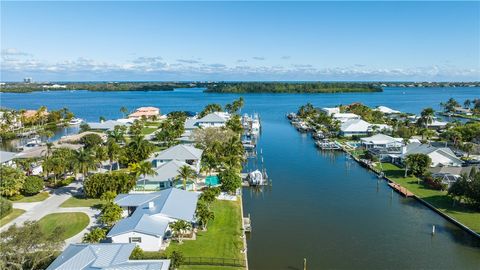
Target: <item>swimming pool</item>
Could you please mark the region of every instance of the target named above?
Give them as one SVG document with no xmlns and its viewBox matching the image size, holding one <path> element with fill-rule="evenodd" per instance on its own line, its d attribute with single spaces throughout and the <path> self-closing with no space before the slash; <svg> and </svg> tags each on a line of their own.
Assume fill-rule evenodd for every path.
<svg viewBox="0 0 480 270">
<path fill-rule="evenodd" d="M 205 180 L 205 184 L 208 186 L 215 186 L 220 185 L 220 181 L 218 177 L 218 176 L 214 175 L 216 176 L 207 176 Z"/>
</svg>

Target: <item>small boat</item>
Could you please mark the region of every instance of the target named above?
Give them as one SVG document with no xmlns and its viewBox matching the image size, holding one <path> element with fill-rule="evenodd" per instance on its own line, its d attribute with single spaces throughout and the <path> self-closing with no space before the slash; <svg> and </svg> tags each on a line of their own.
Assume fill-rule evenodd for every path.
<svg viewBox="0 0 480 270">
<path fill-rule="evenodd" d="M 22 150 L 24 150 L 32 148 L 39 146 L 41 146 L 42 143 L 40 139 L 36 137 L 35 138 L 29 139 L 24 145 L 17 147 L 17 149 Z"/>
<path fill-rule="evenodd" d="M 258 170 L 256 170 L 249 173 L 247 178 L 250 185 L 256 186 L 257 185 L 263 185 L 264 183 L 264 178 L 262 172 Z"/>
<path fill-rule="evenodd" d="M 243 146 L 245 150 L 251 150 L 255 148 L 256 146 L 253 144 L 247 143 L 243 143 Z"/>
<path fill-rule="evenodd" d="M 301 132 L 307 132 L 309 129 L 308 125 L 304 122 L 300 122 L 297 127 L 297 131 L 298 130 Z"/>
<path fill-rule="evenodd" d="M 84 123 L 83 119 L 78 118 L 74 118 L 69 121 L 69 125 L 80 125 L 83 121 Z"/>
<path fill-rule="evenodd" d="M 287 118 L 290 120 L 294 119 L 298 116 L 294 113 L 292 112 L 288 114 L 287 113 Z"/>
<path fill-rule="evenodd" d="M 316 146 L 323 150 L 339 150 L 341 149 L 339 145 L 338 145 L 334 142 L 329 141 L 328 139 L 324 139 L 324 140 L 315 142 Z"/>
<path fill-rule="evenodd" d="M 318 132 L 312 133 L 312 138 L 316 140 L 324 139 L 325 137 L 324 133 L 320 131 Z"/>
</svg>

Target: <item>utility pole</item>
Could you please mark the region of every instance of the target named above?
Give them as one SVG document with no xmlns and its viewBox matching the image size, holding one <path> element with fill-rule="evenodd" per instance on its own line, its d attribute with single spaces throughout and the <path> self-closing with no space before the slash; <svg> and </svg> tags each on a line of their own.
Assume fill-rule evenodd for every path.
<svg viewBox="0 0 480 270">
<path fill-rule="evenodd" d="M 308 259 L 304 258 L 304 265 L 303 269 L 306 270 L 307 270 L 307 260 Z"/>
</svg>

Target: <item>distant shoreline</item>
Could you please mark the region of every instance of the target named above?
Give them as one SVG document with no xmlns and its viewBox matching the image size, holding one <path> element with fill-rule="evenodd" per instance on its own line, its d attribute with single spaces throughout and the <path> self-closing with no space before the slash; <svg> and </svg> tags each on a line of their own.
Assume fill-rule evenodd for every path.
<svg viewBox="0 0 480 270">
<path fill-rule="evenodd" d="M 173 91 L 179 88 L 206 88 L 202 92 L 211 93 L 310 93 L 314 94 L 319 93 L 339 93 L 372 92 L 383 92 L 384 87 L 416 88 L 425 87 L 480 87 L 480 82 L 376 82 L 88 82 L 38 83 L 2 83 L 0 90 L 1 93 L 26 93 L 46 91 L 66 91 L 79 90 L 101 92 L 130 91 Z"/>
</svg>

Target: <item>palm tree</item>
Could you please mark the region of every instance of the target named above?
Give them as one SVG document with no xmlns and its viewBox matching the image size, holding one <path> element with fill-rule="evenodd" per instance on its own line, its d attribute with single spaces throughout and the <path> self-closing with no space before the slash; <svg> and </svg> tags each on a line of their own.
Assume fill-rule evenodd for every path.
<svg viewBox="0 0 480 270">
<path fill-rule="evenodd" d="M 82 177 L 84 181 L 87 174 L 90 169 L 95 169 L 96 164 L 95 161 L 94 157 L 92 156 L 91 152 L 83 149 L 78 149 L 74 154 L 76 162 L 76 171 L 82 173 Z"/>
<path fill-rule="evenodd" d="M 107 141 L 106 148 L 107 155 L 110 162 L 110 171 L 112 171 L 113 163 L 114 160 L 118 160 L 118 157 L 119 159 L 121 153 L 121 149 L 119 145 L 115 142 L 115 140 L 111 138 L 110 137 Z"/>
<path fill-rule="evenodd" d="M 209 220 L 213 220 L 215 217 L 213 211 L 209 210 L 207 206 L 204 204 L 200 204 L 200 202 L 197 206 L 196 215 L 197 218 L 202 227 L 203 230 L 206 230 L 207 224 Z"/>
<path fill-rule="evenodd" d="M 143 136 L 134 136 L 129 143 L 128 146 L 129 159 L 134 162 L 138 162 L 147 158 L 148 158 L 153 151 L 154 148 L 152 144 L 143 138 Z"/>
<path fill-rule="evenodd" d="M 124 118 L 127 118 L 128 114 L 128 109 L 124 106 L 123 105 L 120 109 L 120 111 L 124 116 Z"/>
<path fill-rule="evenodd" d="M 183 181 L 183 187 L 185 191 L 186 189 L 186 187 L 188 178 L 192 178 L 196 176 L 196 173 L 194 169 L 193 169 L 188 165 L 182 165 L 184 166 L 180 167 L 178 171 L 180 179 L 184 180 Z"/>
<path fill-rule="evenodd" d="M 101 168 L 102 165 L 102 161 L 107 160 L 108 158 L 107 152 L 106 148 L 100 145 L 99 146 L 95 146 L 93 150 L 94 150 L 94 158 L 97 163 Z"/>
<path fill-rule="evenodd" d="M 146 180 L 146 176 L 149 175 L 154 176 L 152 175 L 157 175 L 157 172 L 152 168 L 152 164 L 150 162 L 146 161 L 143 161 L 138 164 L 137 171 L 138 174 L 143 176 L 144 187 L 145 189 Z"/>
<path fill-rule="evenodd" d="M 46 158 L 50 156 L 52 154 L 52 150 L 53 144 L 52 142 L 47 142 L 46 144 L 47 150 L 46 148 L 45 156 Z"/>
<path fill-rule="evenodd" d="M 108 139 L 112 139 L 117 143 L 121 143 L 125 142 L 125 127 L 119 126 L 115 126 L 113 130 L 107 132 Z"/>
<path fill-rule="evenodd" d="M 431 108 L 426 108 L 421 112 L 421 116 L 420 118 L 422 122 L 423 123 L 425 124 L 425 128 L 428 128 L 428 124 L 431 124 L 433 121 L 433 119 L 435 111 Z"/>
<path fill-rule="evenodd" d="M 191 229 L 191 224 L 183 220 L 179 220 L 174 222 L 169 225 L 175 236 L 177 236 L 178 242 L 181 243 L 182 243 L 182 237 L 184 233 Z"/>
</svg>

